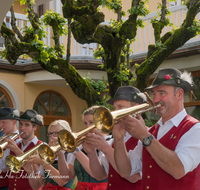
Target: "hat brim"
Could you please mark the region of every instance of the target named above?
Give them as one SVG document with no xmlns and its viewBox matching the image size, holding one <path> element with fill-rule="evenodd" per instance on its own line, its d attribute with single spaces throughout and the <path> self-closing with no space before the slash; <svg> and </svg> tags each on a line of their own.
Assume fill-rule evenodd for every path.
<svg viewBox="0 0 200 190">
<path fill-rule="evenodd" d="M 130 101 L 130 99 L 125 97 L 120 96 L 120 97 L 113 98 L 107 101 L 107 103 L 113 105 L 116 100 L 125 100 Z"/>
<path fill-rule="evenodd" d="M 192 89 L 191 85 L 187 82 L 186 81 L 182 81 L 181 84 L 177 84 L 173 79 L 173 81 L 169 80 L 165 81 L 161 82 L 163 83 L 158 84 L 154 84 L 144 89 L 147 90 L 151 90 L 156 87 L 163 85 L 168 85 L 182 88 L 183 89 L 185 93 L 190 92 Z"/>
<path fill-rule="evenodd" d="M 6 115 L 8 116 L 0 117 L 0 120 L 8 120 L 6 119 L 13 120 L 17 120 L 17 118 L 15 117 L 10 116 L 12 115 Z"/>
</svg>

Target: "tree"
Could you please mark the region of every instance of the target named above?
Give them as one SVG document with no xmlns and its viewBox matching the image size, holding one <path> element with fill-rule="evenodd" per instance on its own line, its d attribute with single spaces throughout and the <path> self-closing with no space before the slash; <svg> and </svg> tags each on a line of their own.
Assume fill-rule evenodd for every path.
<svg viewBox="0 0 200 190">
<path fill-rule="evenodd" d="M 130 6 L 128 19 L 124 22 L 122 18 L 125 14 L 122 8 L 121 0 L 61 0 L 63 7 L 63 14 L 64 18 L 62 18 L 56 13 L 49 12 L 41 21 L 33 10 L 31 0 L 21 0 L 21 3 L 26 3 L 27 7 L 28 17 L 32 26 L 25 28 L 25 35 L 21 34 L 15 24 L 14 12 L 11 6 L 12 18 L 12 24 L 13 31 L 7 28 L 4 23 L 1 28 L 1 32 L 6 41 L 6 48 L 4 55 L 11 64 L 15 64 L 19 56 L 26 54 L 35 60 L 47 71 L 58 74 L 65 79 L 77 96 L 85 100 L 89 106 L 90 106 L 101 100 L 99 95 L 90 84 L 88 80 L 83 79 L 72 65 L 70 65 L 70 52 L 68 47 L 66 59 L 63 59 L 63 48 L 59 43 L 59 37 L 67 32 L 64 28 L 66 24 L 65 18 L 68 22 L 68 32 L 71 30 L 76 41 L 82 44 L 89 43 L 97 43 L 101 45 L 101 49 L 95 56 L 100 55 L 103 60 L 103 64 L 104 68 L 107 72 L 110 94 L 112 98 L 118 87 L 124 84 L 131 84 L 134 75 L 130 72 L 128 56 L 130 44 L 134 39 L 138 28 L 143 26 L 142 20 L 139 17 L 147 15 L 149 12 L 146 6 L 149 0 L 133 0 Z M 143 91 L 148 84 L 149 78 L 164 60 L 168 58 L 176 49 L 184 45 L 190 39 L 196 36 L 199 31 L 199 23 L 195 20 L 195 16 L 200 12 L 200 4 L 199 0 L 188 0 L 185 5 L 188 9 L 186 17 L 182 25 L 178 28 L 161 36 L 162 29 L 170 23 L 168 18 L 169 12 L 166 6 L 166 0 L 162 0 L 158 7 L 160 10 L 157 18 L 152 19 L 152 25 L 154 29 L 155 44 L 149 45 L 146 59 L 136 70 L 136 80 L 134 85 L 142 91 Z M 45 35 L 42 26 L 42 21 L 47 25 L 51 26 L 53 31 L 55 46 L 49 47 L 45 46 L 41 40 Z M 114 10 L 117 16 L 117 20 L 112 20 L 110 25 L 99 24 L 104 21 L 104 14 L 99 9 L 101 5 L 106 6 L 111 10 Z M 118 78 L 123 75 L 126 77 Z M 17 33 L 17 39 L 15 35 Z"/>
</svg>

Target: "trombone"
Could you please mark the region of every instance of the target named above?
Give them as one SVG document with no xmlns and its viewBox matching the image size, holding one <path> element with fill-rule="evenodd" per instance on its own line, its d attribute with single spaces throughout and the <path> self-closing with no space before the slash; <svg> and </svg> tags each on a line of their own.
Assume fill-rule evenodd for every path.
<svg viewBox="0 0 200 190">
<path fill-rule="evenodd" d="M 6 166 L 12 171 L 10 172 L 17 173 L 21 170 L 21 166 L 22 167 L 26 164 L 28 159 L 27 158 L 28 156 L 33 155 L 36 150 L 45 143 L 42 143 L 38 145 L 26 152 L 21 155 L 18 156 L 8 155 L 5 160 Z"/>
<path fill-rule="evenodd" d="M 21 132 L 21 134 L 14 133 L 8 134 L 3 136 L 0 140 L 1 141 L 10 136 L 12 136 L 11 139 L 14 140 L 18 138 L 19 136 L 23 134 L 23 132 Z M 3 149 L 7 146 L 8 142 L 2 142 L 4 143 L 0 143 L 0 159 L 3 157 L 4 153 Z"/>
</svg>

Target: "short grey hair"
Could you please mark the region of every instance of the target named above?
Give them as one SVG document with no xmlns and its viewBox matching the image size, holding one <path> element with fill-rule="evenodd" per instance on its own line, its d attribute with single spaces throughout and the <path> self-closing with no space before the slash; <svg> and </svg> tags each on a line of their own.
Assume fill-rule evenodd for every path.
<svg viewBox="0 0 200 190">
<path fill-rule="evenodd" d="M 178 90 L 182 88 L 178 87 L 174 87 L 174 96 L 175 96 Z"/>
</svg>

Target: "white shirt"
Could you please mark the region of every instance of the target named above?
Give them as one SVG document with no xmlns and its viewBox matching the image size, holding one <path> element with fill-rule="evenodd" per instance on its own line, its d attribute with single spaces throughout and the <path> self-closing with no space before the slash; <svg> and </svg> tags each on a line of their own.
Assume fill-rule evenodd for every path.
<svg viewBox="0 0 200 190">
<path fill-rule="evenodd" d="M 185 175 L 189 172 L 194 170 L 198 165 L 200 162 L 200 154 L 199 156 L 200 150 L 200 139 L 199 141 L 200 133 L 200 123 L 196 123 L 195 125 L 180 138 L 175 150 L 184 167 L 185 173 Z M 178 127 L 178 126 L 185 117 L 187 114 L 184 108 L 181 112 L 180 112 L 175 116 L 174 117 L 163 124 L 162 119 L 162 118 L 157 122 L 160 126 L 158 131 L 157 140 L 161 138 L 174 126 Z M 135 174 L 142 170 L 142 150 L 143 146 L 141 141 L 139 141 L 138 144 L 134 150 L 130 150 L 129 153 L 128 152 L 131 161 L 131 165 L 132 169 L 131 175 Z"/>
<path fill-rule="evenodd" d="M 109 162 L 105 155 L 103 154 L 99 159 L 103 166 L 105 170 L 105 171 L 107 174 L 108 176 L 109 170 Z M 127 131 L 124 137 L 124 142 L 126 143 L 131 137 L 131 136 Z M 114 140 L 112 139 L 107 143 L 111 146 L 112 146 Z"/>
<path fill-rule="evenodd" d="M 7 167 L 5 163 L 5 160 L 8 155 L 10 155 L 10 149 L 7 149 L 3 151 L 4 155 L 3 156 L 0 160 L 0 171 L 2 171 L 6 169 L 7 169 Z M 16 139 L 15 142 L 18 143 L 20 139 Z M 19 134 L 18 130 L 17 130 L 13 133 L 15 133 Z"/>
</svg>

